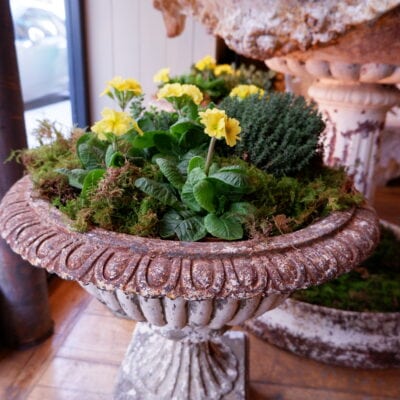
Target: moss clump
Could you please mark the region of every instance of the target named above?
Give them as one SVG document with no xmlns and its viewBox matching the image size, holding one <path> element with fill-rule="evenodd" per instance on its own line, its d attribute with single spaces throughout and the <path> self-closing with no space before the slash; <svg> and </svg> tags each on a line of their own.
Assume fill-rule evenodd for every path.
<svg viewBox="0 0 400 400">
<path fill-rule="evenodd" d="M 51 201 L 58 197 L 62 204 L 75 197 L 77 193 L 75 189 L 69 186 L 67 178 L 57 173 L 54 169 L 61 168 L 74 169 L 81 165 L 73 150 L 75 142 L 82 132 L 78 130 L 73 131 L 70 138 L 66 139 L 56 125 L 46 120 L 40 122 L 39 127 L 35 130 L 35 134 L 41 146 L 36 148 L 23 150 L 16 152 L 11 156 L 23 163 L 32 180 L 34 187 L 40 196 Z"/>
<path fill-rule="evenodd" d="M 96 187 L 92 189 L 88 195 L 84 196 L 81 195 L 67 202 L 65 206 L 60 206 L 60 209 L 75 221 L 74 227 L 80 231 L 85 231 L 94 226 L 113 231 L 132 234 L 135 235 L 153 237 L 157 235 L 158 215 L 162 209 L 158 203 L 145 195 L 135 187 L 135 182 L 139 177 L 143 176 L 143 169 L 126 162 L 121 168 L 108 168 L 105 175 Z M 152 168 L 147 168 L 147 175 L 154 176 Z"/>
<path fill-rule="evenodd" d="M 257 208 L 254 220 L 248 222 L 248 229 L 253 237 L 260 233 L 274 235 L 291 232 L 304 227 L 317 219 L 325 216 L 334 211 L 344 210 L 360 204 L 364 201 L 362 196 L 353 189 L 344 169 L 334 169 L 322 167 L 314 174 L 296 179 L 292 177 L 277 177 L 263 172 L 253 167 L 251 172 L 253 183 L 256 188 L 257 198 L 252 200 L 250 196 L 248 200 Z"/>
<path fill-rule="evenodd" d="M 358 267 L 352 271 L 334 280 L 319 286 L 296 292 L 292 297 L 298 300 L 304 301 L 309 303 L 351 311 L 367 312 L 400 312 L 400 242 L 395 236 L 391 230 L 381 227 L 381 240 L 373 254 Z"/>
<path fill-rule="evenodd" d="M 275 176 L 294 176 L 308 166 L 311 161 L 315 156 L 318 148 L 319 136 L 325 126 L 320 115 L 314 106 L 307 104 L 304 98 L 285 93 L 271 93 L 260 99 L 258 95 L 253 95 L 243 99 L 236 97 L 226 97 L 218 107 L 224 109 L 229 116 L 238 119 L 242 128 L 239 143 L 232 149 L 220 145 L 218 151 L 225 155 L 234 153 L 263 170 Z"/>
</svg>

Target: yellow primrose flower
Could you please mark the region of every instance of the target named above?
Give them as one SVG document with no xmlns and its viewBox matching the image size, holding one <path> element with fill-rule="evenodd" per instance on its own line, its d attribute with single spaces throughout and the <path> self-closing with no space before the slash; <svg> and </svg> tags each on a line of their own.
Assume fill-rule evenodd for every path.
<svg viewBox="0 0 400 400">
<path fill-rule="evenodd" d="M 225 120 L 227 116 L 224 110 L 220 110 L 216 108 L 212 109 L 208 109 L 204 112 L 199 113 L 200 118 L 200 122 L 205 126 L 205 133 L 211 137 L 215 137 L 218 139 L 224 137 L 225 131 Z"/>
<path fill-rule="evenodd" d="M 112 89 L 115 89 L 121 92 L 125 91 L 130 92 L 134 95 L 138 95 L 142 94 L 142 88 L 141 86 L 136 80 L 132 79 L 124 79 L 120 76 L 116 76 L 111 80 L 107 83 L 107 87 L 106 88 L 101 94 L 101 95 L 105 95 L 111 92 Z"/>
<path fill-rule="evenodd" d="M 233 75 L 234 74 L 234 70 L 231 65 L 227 64 L 223 64 L 215 66 L 214 71 L 215 76 L 219 76 L 223 74 L 229 75 Z"/>
<path fill-rule="evenodd" d="M 170 78 L 169 76 L 170 70 L 169 68 L 165 68 L 161 69 L 155 74 L 153 78 L 153 82 L 158 83 L 165 83 L 169 82 Z"/>
<path fill-rule="evenodd" d="M 183 84 L 182 87 L 183 95 L 187 95 L 191 97 L 196 105 L 198 105 L 202 102 L 203 98 L 203 95 L 199 88 L 197 86 L 189 84 Z"/>
<path fill-rule="evenodd" d="M 214 58 L 209 55 L 207 55 L 202 59 L 198 61 L 195 65 L 195 68 L 201 71 L 208 70 L 212 70 L 215 68 L 216 64 L 216 62 Z"/>
<path fill-rule="evenodd" d="M 200 118 L 200 122 L 205 126 L 205 133 L 211 137 L 215 137 L 216 139 L 225 138 L 227 144 L 232 147 L 236 144 L 237 140 L 240 140 L 238 136 L 241 132 L 241 128 L 239 124 L 239 121 L 233 118 L 229 118 L 226 114 L 224 110 L 220 110 L 216 108 L 212 109 L 208 109 L 204 112 L 199 113 Z"/>
<path fill-rule="evenodd" d="M 172 84 L 167 84 L 160 89 L 157 94 L 158 99 L 164 98 L 175 97 L 181 97 L 186 95 L 192 98 L 193 102 L 197 105 L 201 103 L 203 99 L 203 95 L 196 85 L 184 84 L 174 83 Z"/>
<path fill-rule="evenodd" d="M 231 147 L 235 146 L 238 140 L 240 140 L 239 135 L 241 131 L 241 128 L 238 120 L 234 118 L 227 118 L 226 122 L 225 123 L 225 132 L 226 130 L 225 138 L 227 145 Z"/>
<path fill-rule="evenodd" d="M 173 83 L 171 84 L 167 84 L 165 85 L 158 91 L 157 96 L 158 99 L 172 97 L 178 97 L 182 96 L 182 91 L 181 84 L 177 83 Z"/>
<path fill-rule="evenodd" d="M 255 94 L 259 94 L 260 98 L 264 95 L 265 91 L 262 89 L 254 85 L 239 85 L 232 89 L 232 90 L 229 95 L 230 96 L 235 96 L 240 98 L 243 99 L 251 95 Z"/>
<path fill-rule="evenodd" d="M 109 108 L 106 108 L 101 112 L 103 119 L 95 123 L 91 128 L 92 132 L 96 133 L 100 139 L 106 139 L 105 133 L 113 133 L 118 136 L 125 134 L 128 130 L 135 126 L 135 121 L 128 114 L 124 112 L 120 112 L 113 110 Z"/>
</svg>

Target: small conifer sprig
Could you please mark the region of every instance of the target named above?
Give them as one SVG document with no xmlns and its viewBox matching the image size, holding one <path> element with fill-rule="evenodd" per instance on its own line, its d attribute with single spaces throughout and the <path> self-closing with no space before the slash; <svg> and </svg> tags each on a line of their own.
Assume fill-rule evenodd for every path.
<svg viewBox="0 0 400 400">
<path fill-rule="evenodd" d="M 229 96 L 220 103 L 219 107 L 225 110 L 228 116 L 240 120 L 242 129 L 241 140 L 235 148 L 231 149 L 221 146 L 219 150 L 225 155 L 234 153 L 263 170 L 276 176 L 294 176 L 309 164 L 315 155 L 318 148 L 319 136 L 325 126 L 321 116 L 313 104 L 308 104 L 303 97 L 297 97 L 288 93 L 271 93 L 261 97 L 257 94 L 242 98 L 235 96 Z"/>
</svg>

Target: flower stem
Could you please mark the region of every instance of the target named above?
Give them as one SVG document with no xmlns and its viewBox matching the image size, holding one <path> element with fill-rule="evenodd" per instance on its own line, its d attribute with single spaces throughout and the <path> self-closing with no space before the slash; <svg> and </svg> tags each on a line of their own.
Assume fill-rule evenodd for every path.
<svg viewBox="0 0 400 400">
<path fill-rule="evenodd" d="M 212 156 L 213 158 L 215 144 L 217 139 L 215 138 L 217 137 L 212 137 L 210 141 L 209 147 L 208 150 L 204 173 L 205 172 L 206 175 L 208 175 L 209 170 L 212 160 Z"/>
</svg>

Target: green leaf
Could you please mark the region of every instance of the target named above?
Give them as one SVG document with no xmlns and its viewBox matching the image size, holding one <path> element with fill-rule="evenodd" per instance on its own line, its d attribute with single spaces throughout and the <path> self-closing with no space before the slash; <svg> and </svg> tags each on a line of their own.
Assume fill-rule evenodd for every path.
<svg viewBox="0 0 400 400">
<path fill-rule="evenodd" d="M 67 176 L 68 178 L 69 185 L 74 187 L 78 189 L 82 189 L 84 180 L 86 176 L 89 172 L 88 170 L 80 169 L 75 169 L 71 170 L 64 168 L 60 168 L 55 170 L 55 171 Z"/>
<path fill-rule="evenodd" d="M 81 195 L 84 197 L 88 196 L 89 192 L 95 188 L 103 177 L 105 173 L 106 169 L 96 169 L 89 171 L 85 178 L 84 178 Z"/>
<path fill-rule="evenodd" d="M 187 183 L 194 185 L 201 180 L 206 178 L 207 177 L 205 173 L 202 168 L 198 167 L 195 167 L 189 172 L 187 180 Z"/>
<path fill-rule="evenodd" d="M 204 219 L 204 224 L 207 231 L 212 235 L 219 238 L 227 240 L 237 240 L 243 238 L 243 229 L 241 223 L 232 217 L 228 217 L 224 215 L 220 217 L 214 214 L 208 214 Z"/>
<path fill-rule="evenodd" d="M 131 142 L 133 147 L 139 149 L 149 148 L 154 146 L 155 145 L 154 140 L 154 136 L 156 133 L 160 133 L 160 131 L 148 131 L 141 135 L 137 134 L 133 140 Z"/>
<path fill-rule="evenodd" d="M 184 204 L 188 206 L 191 210 L 198 212 L 200 212 L 202 208 L 201 208 L 200 204 L 196 201 L 193 191 L 193 186 L 191 183 L 187 182 L 183 185 L 181 192 L 181 198 Z"/>
<path fill-rule="evenodd" d="M 248 193 L 251 191 L 250 180 L 248 176 L 244 170 L 240 168 L 235 168 L 229 169 L 225 167 L 212 174 L 209 175 L 209 179 L 222 183 L 221 188 L 224 193 L 229 193 L 229 189 L 230 190 L 234 189 L 236 193 Z M 224 187 L 225 184 L 229 187 Z"/>
<path fill-rule="evenodd" d="M 193 216 L 187 219 L 183 219 L 181 223 L 176 227 L 175 231 L 180 241 L 191 241 L 189 242 L 197 241 L 205 237 L 207 233 L 204 225 L 203 218 L 198 216 Z"/>
<path fill-rule="evenodd" d="M 208 212 L 213 213 L 216 211 L 215 200 L 216 202 L 214 185 L 207 179 L 203 179 L 195 184 L 193 188 L 193 194 L 195 199 L 200 206 Z"/>
<path fill-rule="evenodd" d="M 188 118 L 192 120 L 196 120 L 198 117 L 198 106 L 193 102 L 191 98 L 189 98 L 189 99 L 186 103 L 182 108 L 182 113 L 183 113 L 188 116 Z"/>
<path fill-rule="evenodd" d="M 107 150 L 105 155 L 105 159 L 106 167 L 121 167 L 125 162 L 125 158 L 122 154 L 121 152 L 115 150 L 113 146 L 111 145 L 110 145 Z"/>
<path fill-rule="evenodd" d="M 157 182 L 147 178 L 142 177 L 135 181 L 135 186 L 141 190 L 148 195 L 153 197 L 162 203 L 170 206 L 175 207 L 179 206 L 179 202 L 169 185 Z"/>
<path fill-rule="evenodd" d="M 168 133 L 160 133 L 158 132 L 153 135 L 154 144 L 159 152 L 163 154 L 179 154 L 179 145 L 178 141 L 175 137 Z"/>
<path fill-rule="evenodd" d="M 182 133 L 179 139 L 179 143 L 181 147 L 188 149 L 194 148 L 202 145 L 206 145 L 209 141 L 209 137 L 204 132 L 204 128 L 194 123 L 188 130 Z"/>
<path fill-rule="evenodd" d="M 176 230 L 177 226 L 181 223 L 183 218 L 182 217 L 176 210 L 172 209 L 169 209 L 163 216 L 160 222 L 159 233 L 161 238 L 168 238 L 173 236 L 176 234 Z"/>
<path fill-rule="evenodd" d="M 197 216 L 190 212 L 178 212 L 174 210 L 168 210 L 164 215 L 160 223 L 160 236 L 163 238 L 171 237 L 175 235 L 182 241 L 196 241 L 201 239 L 206 236 L 207 232 L 204 226 L 203 218 Z"/>
<path fill-rule="evenodd" d="M 181 174 L 178 168 L 175 163 L 167 159 L 163 158 L 158 158 L 155 160 L 160 169 L 163 174 L 172 185 L 174 187 L 179 190 L 181 189 L 185 182 L 185 179 Z"/>
<path fill-rule="evenodd" d="M 187 153 L 183 154 L 180 158 L 181 161 L 179 162 L 178 167 L 182 173 L 187 174 L 188 172 L 188 165 L 191 159 L 196 156 L 201 156 L 206 155 L 206 150 L 204 146 L 200 146 L 195 148 L 190 149 Z"/>
<path fill-rule="evenodd" d="M 219 164 L 218 164 L 214 162 L 213 162 L 210 167 L 209 171 L 209 175 L 211 175 L 215 173 L 219 170 Z"/>
<path fill-rule="evenodd" d="M 145 115 L 136 120 L 140 128 L 144 131 L 152 131 L 156 129 L 152 120 L 148 115 Z"/>
<path fill-rule="evenodd" d="M 96 135 L 91 133 L 87 133 L 82 135 L 77 142 L 77 154 L 82 165 L 86 169 L 97 169 L 105 166 L 105 156 L 109 143 L 99 140 Z"/>
<path fill-rule="evenodd" d="M 171 133 L 179 135 L 180 136 L 197 125 L 191 120 L 187 118 L 183 118 L 174 123 L 170 128 Z"/>
<path fill-rule="evenodd" d="M 188 164 L 188 173 L 189 173 L 195 168 L 200 168 L 203 170 L 204 170 L 205 164 L 205 160 L 203 157 L 199 156 L 194 156 L 196 157 L 191 158 Z"/>
</svg>

